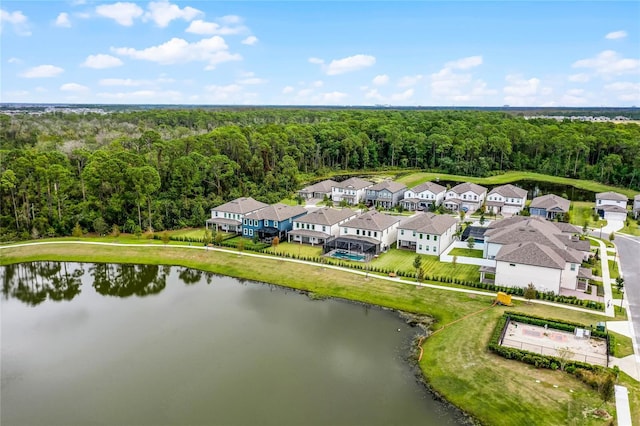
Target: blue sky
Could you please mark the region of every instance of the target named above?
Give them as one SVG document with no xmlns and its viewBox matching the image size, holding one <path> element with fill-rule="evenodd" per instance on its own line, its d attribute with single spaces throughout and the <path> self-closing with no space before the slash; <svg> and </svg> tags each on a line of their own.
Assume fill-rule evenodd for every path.
<svg viewBox="0 0 640 426">
<path fill-rule="evenodd" d="M 208 1 L 94 2 L 86 0 L 54 1 L 1 1 L 0 100 L 4 102 L 210 104 L 351 105 L 498 106 L 640 106 L 640 1 L 581 2 L 469 1 L 464 2 L 266 1 Z"/>
</svg>

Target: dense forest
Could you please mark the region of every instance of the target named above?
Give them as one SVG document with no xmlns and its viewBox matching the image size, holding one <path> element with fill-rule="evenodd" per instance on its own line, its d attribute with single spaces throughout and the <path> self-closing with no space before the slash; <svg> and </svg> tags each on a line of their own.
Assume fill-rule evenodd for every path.
<svg viewBox="0 0 640 426">
<path fill-rule="evenodd" d="M 150 228 L 156 230 L 203 225 L 212 207 L 239 196 L 252 196 L 269 204 L 292 194 L 301 184 L 344 171 L 362 172 L 380 169 L 398 170 L 412 168 L 482 177 L 508 170 L 522 170 L 591 180 L 640 190 L 640 126 L 634 123 L 620 124 L 521 118 L 504 112 L 454 111 L 277 109 L 234 110 L 166 109 L 97 114 L 0 115 L 0 236 L 4 240 L 71 234 L 76 224 L 89 231 L 108 233 L 115 224 L 126 233 Z"/>
</svg>

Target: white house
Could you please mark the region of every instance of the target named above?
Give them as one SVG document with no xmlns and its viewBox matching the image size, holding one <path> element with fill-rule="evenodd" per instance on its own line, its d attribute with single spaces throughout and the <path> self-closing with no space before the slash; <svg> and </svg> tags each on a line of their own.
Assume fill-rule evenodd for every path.
<svg viewBox="0 0 640 426">
<path fill-rule="evenodd" d="M 640 217 L 640 194 L 639 194 L 634 197 L 633 208 L 633 213 L 635 218 L 636 218 Z"/>
<path fill-rule="evenodd" d="M 340 203 L 343 199 L 350 205 L 356 205 L 363 201 L 367 188 L 373 186 L 373 183 L 356 177 L 352 177 L 342 182 L 340 182 L 332 186 L 331 193 L 332 200 L 336 203 Z"/>
<path fill-rule="evenodd" d="M 404 248 L 412 250 L 420 254 L 425 254 L 439 256 L 452 243 L 456 230 L 457 220 L 449 215 L 439 215 L 428 212 L 419 213 L 401 222 L 398 227 L 397 244 L 397 248 Z"/>
<path fill-rule="evenodd" d="M 242 197 L 234 200 L 211 209 L 211 218 L 206 221 L 206 226 L 208 230 L 210 224 L 217 231 L 241 233 L 243 220 L 245 215 L 269 206 L 269 205 L 258 201 L 250 197 Z"/>
<path fill-rule="evenodd" d="M 319 199 L 324 199 L 324 196 L 331 197 L 332 193 L 332 187 L 338 184 L 336 181 L 330 180 L 324 180 L 317 183 L 306 187 L 297 192 L 299 196 L 305 199 L 310 199 L 314 198 Z"/>
<path fill-rule="evenodd" d="M 606 220 L 619 220 L 623 221 L 626 220 L 627 214 L 626 205 L 627 207 L 628 197 L 619 193 L 608 191 L 610 192 L 596 193 L 596 203 L 595 208 L 598 215 Z"/>
<path fill-rule="evenodd" d="M 396 242 L 398 226 L 401 218 L 372 210 L 346 222 L 341 225 L 339 236 L 330 239 L 324 244 L 324 253 L 337 249 L 346 250 L 350 252 L 364 253 L 374 255 L 387 250 Z"/>
<path fill-rule="evenodd" d="M 552 291 L 557 294 L 564 288 L 571 290 L 585 290 L 591 275 L 590 271 L 580 266 L 582 261 L 589 256 L 589 241 L 580 240 L 575 236 L 580 230 L 571 225 L 549 222 L 539 217 L 514 216 L 508 219 L 493 222 L 485 233 L 484 258 L 496 260 L 495 269 L 489 268 L 481 269 L 481 276 L 484 281 L 484 273 L 495 273 L 495 285 L 514 287 L 525 287 L 530 283 L 534 284 L 539 291 Z"/>
<path fill-rule="evenodd" d="M 441 205 L 444 199 L 446 190 L 444 186 L 431 182 L 426 182 L 404 192 L 404 198 L 401 203 L 404 209 L 412 211 L 421 210 L 426 210 Z"/>
<path fill-rule="evenodd" d="M 338 236 L 340 232 L 340 226 L 346 222 L 356 217 L 357 213 L 347 208 L 340 210 L 326 207 L 309 213 L 293 221 L 293 228 L 288 234 L 289 241 L 315 245 L 320 244 L 324 244 L 328 238 Z"/>
<path fill-rule="evenodd" d="M 510 184 L 509 184 L 493 188 L 487 195 L 486 203 L 487 211 L 496 214 L 505 214 L 509 215 L 518 214 L 523 210 L 527 199 L 527 191 L 523 189 Z"/>
<path fill-rule="evenodd" d="M 446 192 L 444 204 L 445 208 L 455 211 L 462 210 L 466 212 L 473 212 L 479 209 L 483 203 L 487 193 L 487 188 L 481 186 L 476 184 L 467 182 L 457 185 Z"/>
</svg>

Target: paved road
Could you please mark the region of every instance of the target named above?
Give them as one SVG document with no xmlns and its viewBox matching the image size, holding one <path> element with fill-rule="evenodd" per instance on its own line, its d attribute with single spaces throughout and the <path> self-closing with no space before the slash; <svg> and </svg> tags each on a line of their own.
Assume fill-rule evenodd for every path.
<svg viewBox="0 0 640 426">
<path fill-rule="evenodd" d="M 625 281 L 624 288 L 624 296 L 627 300 L 629 304 L 629 309 L 636 337 L 636 349 L 640 348 L 640 238 L 636 237 L 627 237 L 620 234 L 616 234 L 615 243 L 618 249 L 618 253 L 623 276 Z"/>
</svg>

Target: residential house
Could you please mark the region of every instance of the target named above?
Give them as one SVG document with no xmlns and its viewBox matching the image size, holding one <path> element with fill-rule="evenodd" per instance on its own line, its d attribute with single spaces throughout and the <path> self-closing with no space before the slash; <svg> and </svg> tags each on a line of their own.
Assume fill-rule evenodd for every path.
<svg viewBox="0 0 640 426">
<path fill-rule="evenodd" d="M 487 192 L 487 188 L 481 186 L 473 183 L 466 182 L 458 185 L 446 191 L 444 205 L 448 210 L 458 211 L 460 210 L 472 213 L 479 209 L 482 205 L 485 199 Z"/>
<path fill-rule="evenodd" d="M 635 218 L 636 218 L 640 217 L 640 194 L 639 194 L 634 197 L 633 208 L 633 213 Z"/>
<path fill-rule="evenodd" d="M 335 209 L 326 207 L 309 213 L 293 221 L 293 228 L 288 234 L 289 241 L 315 245 L 320 244 L 324 244 L 328 238 L 338 236 L 340 231 L 340 226 L 346 222 L 356 217 L 357 213 L 347 208 L 343 209 Z"/>
<path fill-rule="evenodd" d="M 242 234 L 246 237 L 251 238 L 257 235 L 259 239 L 270 243 L 276 236 L 282 241 L 286 240 L 287 233 L 293 228 L 293 221 L 307 214 L 307 210 L 301 206 L 291 206 L 280 203 L 277 203 L 251 213 L 247 214 L 243 221 Z"/>
<path fill-rule="evenodd" d="M 260 202 L 250 197 L 241 197 L 211 209 L 211 218 L 206 221 L 207 230 L 210 224 L 216 231 L 242 233 L 242 225 L 245 215 L 269 206 L 267 204 Z"/>
<path fill-rule="evenodd" d="M 403 198 L 405 190 L 407 189 L 406 185 L 393 181 L 386 180 L 376 184 L 366 189 L 365 198 L 365 203 L 368 205 L 374 205 L 377 207 L 381 207 L 385 209 L 390 209 L 396 206 L 401 199 Z"/>
<path fill-rule="evenodd" d="M 444 186 L 431 182 L 425 182 L 404 192 L 404 198 L 401 202 L 401 204 L 405 210 L 415 211 L 428 210 L 432 209 L 442 204 L 445 196 L 446 189 Z"/>
<path fill-rule="evenodd" d="M 598 215 L 605 220 L 615 220 L 622 221 L 626 220 L 627 214 L 627 208 L 628 197 L 620 193 L 608 191 L 609 192 L 597 193 L 596 196 L 596 203 L 595 208 Z"/>
<path fill-rule="evenodd" d="M 419 254 L 426 254 L 439 256 L 452 242 L 456 231 L 457 220 L 449 215 L 439 215 L 429 212 L 424 212 L 415 214 L 415 215 L 401 222 L 398 227 L 397 244 L 397 248 L 406 248 L 415 251 Z"/>
<path fill-rule="evenodd" d="M 495 273 L 495 284 L 500 286 L 517 287 L 525 287 L 531 282 L 538 291 L 560 293 L 561 289 L 576 290 L 584 290 L 592 277 L 589 269 L 581 268 L 581 262 L 589 256 L 589 241 L 578 239 L 577 234 L 580 229 L 571 225 L 549 222 L 539 217 L 515 216 L 509 219 L 493 222 L 485 233 L 484 258 L 496 260 L 495 267 L 482 267 L 480 276 L 484 282 L 484 273 Z"/>
<path fill-rule="evenodd" d="M 376 255 L 389 249 L 392 244 L 396 242 L 398 226 L 400 219 L 399 217 L 385 214 L 374 210 L 372 210 L 346 222 L 340 226 L 340 232 L 338 236 L 327 240 L 323 249 L 325 253 L 335 250 L 344 250 L 372 255 Z"/>
<path fill-rule="evenodd" d="M 559 215 L 564 215 L 568 213 L 570 209 L 570 200 L 558 196 L 554 194 L 548 194 L 546 195 L 540 196 L 533 199 L 529 207 L 529 209 L 531 216 L 539 216 L 551 220 L 555 219 Z"/>
<path fill-rule="evenodd" d="M 325 180 L 306 187 L 298 191 L 298 195 L 305 200 L 313 198 L 323 200 L 325 196 L 330 198 L 332 194 L 332 187 L 338 184 L 336 181 L 330 180 Z"/>
<path fill-rule="evenodd" d="M 527 191 L 523 189 L 510 184 L 506 184 L 495 188 L 488 193 L 486 202 L 487 212 L 498 214 L 504 214 L 508 215 L 519 214 L 524 208 L 527 197 Z"/>
<path fill-rule="evenodd" d="M 331 187 L 331 196 L 334 203 L 341 203 L 344 199 L 348 205 L 356 205 L 363 201 L 367 188 L 373 186 L 373 183 L 356 177 L 352 177 L 342 182 L 340 182 Z"/>
</svg>

